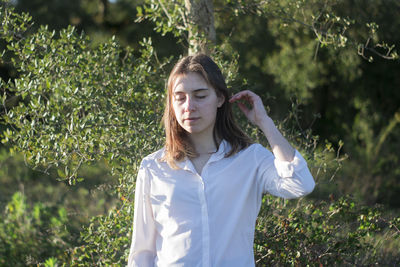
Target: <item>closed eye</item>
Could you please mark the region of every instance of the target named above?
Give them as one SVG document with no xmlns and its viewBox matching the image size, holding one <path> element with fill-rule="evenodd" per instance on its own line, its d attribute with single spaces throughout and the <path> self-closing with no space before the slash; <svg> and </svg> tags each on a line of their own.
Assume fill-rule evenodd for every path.
<svg viewBox="0 0 400 267">
<path fill-rule="evenodd" d="M 173 98 L 177 101 L 184 101 L 185 99 L 185 97 L 181 95 L 177 95 Z"/>
</svg>

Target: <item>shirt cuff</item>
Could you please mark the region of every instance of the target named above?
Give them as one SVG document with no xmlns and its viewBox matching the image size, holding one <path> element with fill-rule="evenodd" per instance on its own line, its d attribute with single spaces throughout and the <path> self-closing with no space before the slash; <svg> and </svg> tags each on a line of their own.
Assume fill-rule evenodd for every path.
<svg viewBox="0 0 400 267">
<path fill-rule="evenodd" d="M 307 164 L 305 160 L 297 150 L 295 150 L 295 154 L 293 160 L 289 162 L 290 161 L 285 161 L 279 160 L 275 158 L 274 162 L 278 175 L 283 178 L 293 177 L 293 173 L 302 169 L 307 166 Z"/>
</svg>

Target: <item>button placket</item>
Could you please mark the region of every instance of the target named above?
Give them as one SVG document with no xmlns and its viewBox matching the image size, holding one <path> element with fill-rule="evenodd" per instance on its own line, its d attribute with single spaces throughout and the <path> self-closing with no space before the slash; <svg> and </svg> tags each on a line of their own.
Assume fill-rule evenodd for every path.
<svg viewBox="0 0 400 267">
<path fill-rule="evenodd" d="M 208 166 L 204 166 L 202 174 L 204 174 L 202 176 L 198 174 L 196 175 L 199 179 L 200 184 L 198 191 L 200 201 L 201 205 L 201 214 L 202 226 L 202 230 L 203 236 L 202 234 L 203 253 L 202 257 L 203 267 L 209 267 L 210 265 L 210 244 L 209 223 L 209 219 L 208 214 L 207 203 L 205 193 L 205 185 L 203 177 L 204 177 L 205 173 L 205 168 Z"/>
</svg>

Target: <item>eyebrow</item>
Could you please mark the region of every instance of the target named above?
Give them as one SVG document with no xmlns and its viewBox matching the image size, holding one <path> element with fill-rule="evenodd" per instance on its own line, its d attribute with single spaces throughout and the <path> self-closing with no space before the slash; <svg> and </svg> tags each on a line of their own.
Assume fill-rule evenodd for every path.
<svg viewBox="0 0 400 267">
<path fill-rule="evenodd" d="M 208 88 L 198 88 L 200 89 L 196 89 L 191 92 L 195 93 L 203 91 L 206 91 L 210 89 Z M 179 91 L 174 91 L 174 94 L 180 93 L 184 93 L 183 92 L 182 90 L 177 90 Z"/>
</svg>

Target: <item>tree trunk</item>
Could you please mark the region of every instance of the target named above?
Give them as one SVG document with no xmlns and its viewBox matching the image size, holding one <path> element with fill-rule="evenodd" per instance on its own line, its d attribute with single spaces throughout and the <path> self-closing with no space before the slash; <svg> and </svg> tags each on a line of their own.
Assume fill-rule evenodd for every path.
<svg viewBox="0 0 400 267">
<path fill-rule="evenodd" d="M 214 15 L 213 4 L 212 0 L 185 0 L 185 4 L 188 22 L 189 40 L 189 49 L 188 53 L 191 55 L 200 52 L 207 54 L 211 53 L 210 52 L 209 44 L 215 44 L 216 40 L 216 36 L 214 24 Z"/>
</svg>

